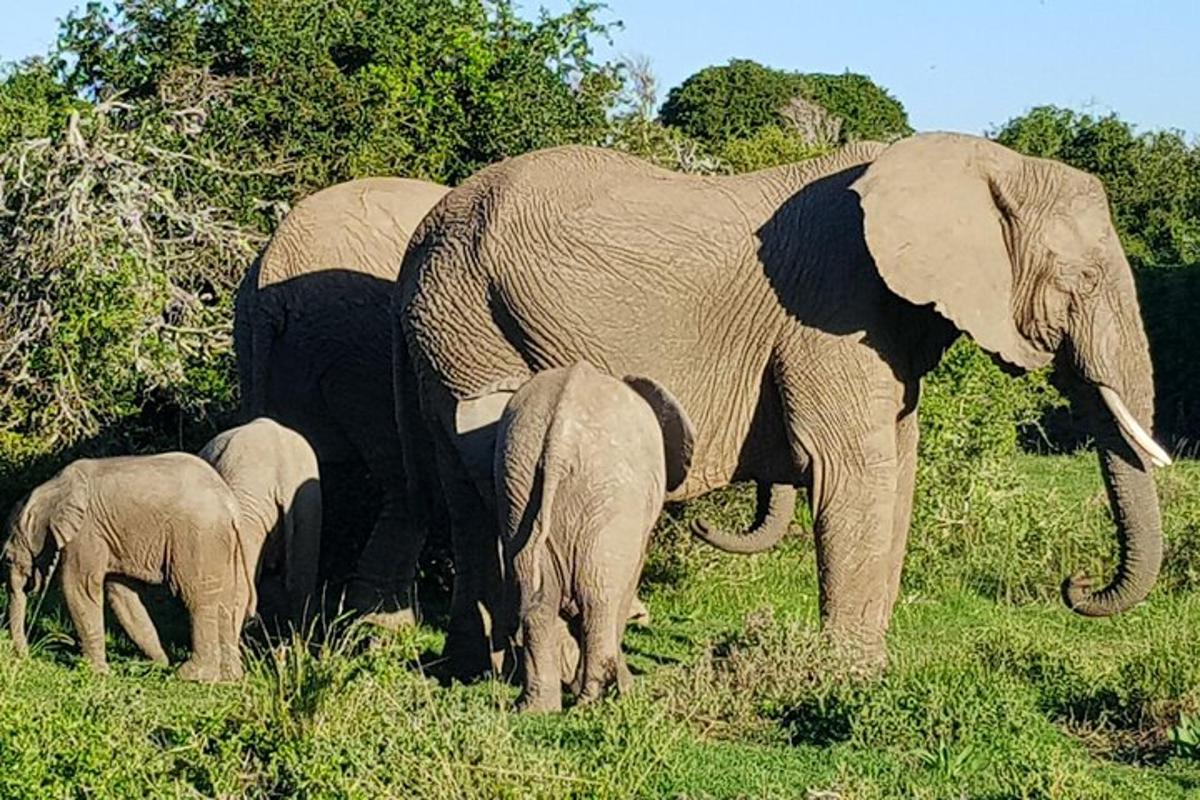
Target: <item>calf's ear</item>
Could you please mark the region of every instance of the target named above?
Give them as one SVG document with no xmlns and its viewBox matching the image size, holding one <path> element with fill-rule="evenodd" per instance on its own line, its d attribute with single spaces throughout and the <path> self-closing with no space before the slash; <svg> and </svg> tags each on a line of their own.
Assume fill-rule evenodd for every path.
<svg viewBox="0 0 1200 800">
<path fill-rule="evenodd" d="M 695 437 L 695 430 L 685 410 L 671 392 L 653 379 L 637 376 L 626 376 L 623 381 L 637 392 L 653 409 L 663 436 L 666 465 L 666 490 L 672 491 L 682 485 L 690 470 Z"/>
</svg>

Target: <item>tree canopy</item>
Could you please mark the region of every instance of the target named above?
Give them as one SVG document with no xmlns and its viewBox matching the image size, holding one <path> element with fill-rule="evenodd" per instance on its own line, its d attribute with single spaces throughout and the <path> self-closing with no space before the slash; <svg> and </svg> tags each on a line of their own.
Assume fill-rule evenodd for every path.
<svg viewBox="0 0 1200 800">
<path fill-rule="evenodd" d="M 767 128 L 787 128 L 789 122 L 787 111 L 789 104 L 798 99 L 811 103 L 839 121 L 832 144 L 861 139 L 891 139 L 911 132 L 903 105 L 866 76 L 847 72 L 839 75 L 791 72 L 767 67 L 751 60 L 735 59 L 726 64 L 702 69 L 671 90 L 661 110 L 661 118 L 666 125 L 678 128 L 690 136 L 713 145 L 739 139 L 749 139 Z"/>
</svg>

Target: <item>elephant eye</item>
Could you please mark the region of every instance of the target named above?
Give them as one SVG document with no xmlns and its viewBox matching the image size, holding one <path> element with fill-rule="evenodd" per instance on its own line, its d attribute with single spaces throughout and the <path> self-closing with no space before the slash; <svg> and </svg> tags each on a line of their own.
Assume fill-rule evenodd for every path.
<svg viewBox="0 0 1200 800">
<path fill-rule="evenodd" d="M 1077 285 L 1079 294 L 1083 296 L 1091 296 L 1099 289 L 1102 278 L 1102 273 L 1099 267 L 1092 265 L 1084 266 L 1079 272 Z"/>
</svg>

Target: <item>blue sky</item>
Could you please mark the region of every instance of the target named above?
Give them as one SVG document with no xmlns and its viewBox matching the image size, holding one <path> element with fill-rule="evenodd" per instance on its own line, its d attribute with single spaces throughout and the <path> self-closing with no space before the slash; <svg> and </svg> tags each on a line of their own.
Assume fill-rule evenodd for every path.
<svg viewBox="0 0 1200 800">
<path fill-rule="evenodd" d="M 819 0 L 610 0 L 606 18 L 625 21 L 625 27 L 601 55 L 645 55 L 660 79 L 663 93 L 699 68 L 738 57 L 751 58 L 771 66 L 806 71 L 840 72 L 847 69 L 868 74 L 904 102 L 915 128 L 983 132 L 1038 104 L 1049 103 L 1099 113 L 1115 111 L 1141 129 L 1180 128 L 1193 138 L 1200 134 L 1200 8 L 1198 0 L 955 0 Z M 0 0 L 0 60 L 11 60 L 41 52 L 53 41 L 59 19 L 84 0 Z M 567 7 L 571 0 L 543 0 L 552 11 Z M 539 3 L 526 1 L 521 6 L 534 14 Z"/>
</svg>

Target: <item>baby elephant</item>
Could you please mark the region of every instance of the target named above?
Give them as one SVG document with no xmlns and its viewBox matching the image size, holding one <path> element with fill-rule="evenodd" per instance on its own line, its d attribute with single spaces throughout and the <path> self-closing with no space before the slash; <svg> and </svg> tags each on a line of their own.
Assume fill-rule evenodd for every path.
<svg viewBox="0 0 1200 800">
<path fill-rule="evenodd" d="M 24 622 L 27 589 L 41 587 L 57 549 L 61 560 L 62 588 L 67 608 L 79 634 L 84 658 L 98 671 L 107 671 L 104 638 L 103 601 L 106 593 L 117 619 L 137 645 L 155 661 L 168 663 L 152 623 L 137 594 L 137 583 L 167 583 L 187 608 L 191 623 L 192 655 L 177 672 L 183 679 L 204 681 L 241 677 L 239 641 L 240 621 L 254 609 L 255 597 L 237 530 L 238 506 L 232 491 L 208 463 L 188 453 L 169 453 L 157 455 L 77 460 L 28 494 L 10 513 L 3 556 L 9 567 L 9 629 L 19 653 L 27 652 Z"/>
<path fill-rule="evenodd" d="M 268 418 L 262 417 L 216 435 L 198 454 L 213 466 L 233 491 L 240 506 L 240 529 L 248 563 L 255 575 L 258 588 L 260 613 L 265 619 L 277 622 L 285 618 L 300 627 L 315 602 L 321 541 L 322 504 L 317 459 L 307 440 L 300 434 Z"/>
<path fill-rule="evenodd" d="M 684 411 L 666 389 L 645 378 L 614 379 L 585 363 L 541 372 L 527 382 L 510 399 L 499 423 L 494 467 L 501 539 L 510 609 L 519 622 L 523 641 L 524 686 L 518 707 L 530 711 L 561 710 L 562 679 L 559 644 L 564 618 L 578 617 L 580 658 L 572 688 L 581 703 L 596 700 L 611 683 L 625 690 L 632 680 L 622 656 L 620 643 L 641 570 L 649 534 L 661 510 L 665 492 L 682 484 L 689 467 L 694 431 Z"/>
</svg>

